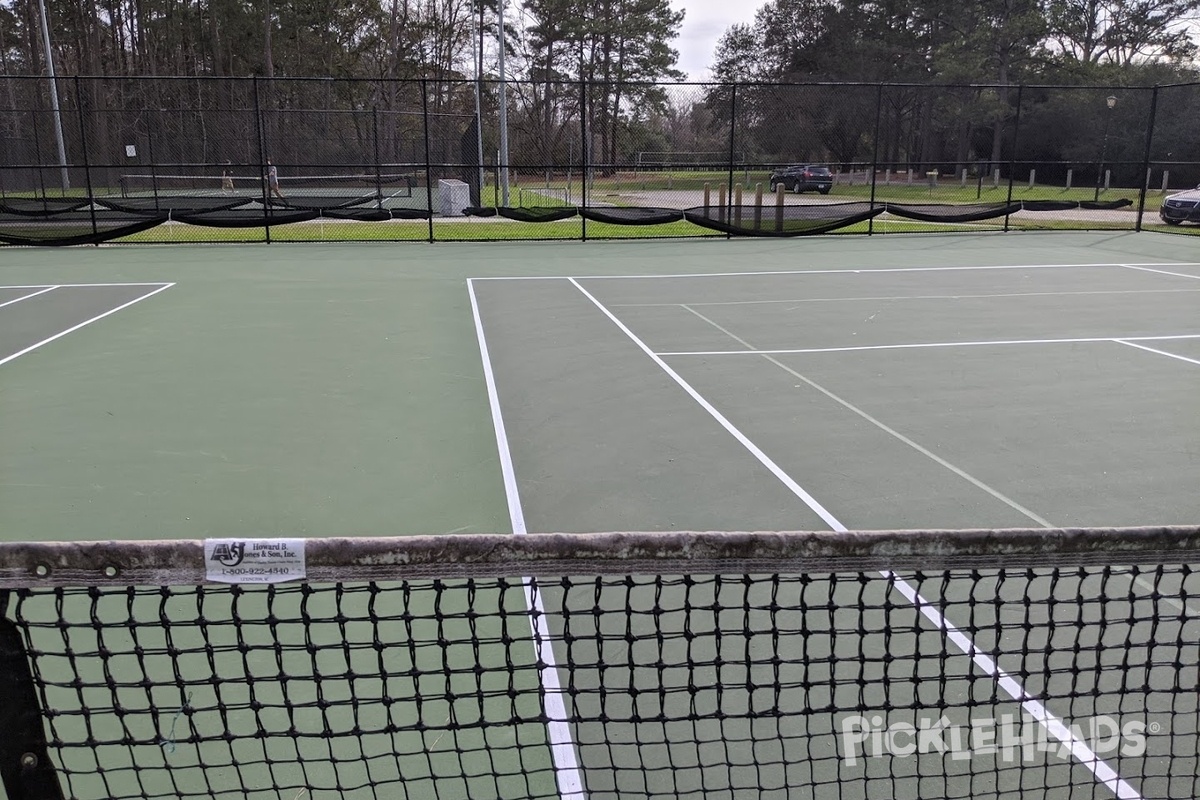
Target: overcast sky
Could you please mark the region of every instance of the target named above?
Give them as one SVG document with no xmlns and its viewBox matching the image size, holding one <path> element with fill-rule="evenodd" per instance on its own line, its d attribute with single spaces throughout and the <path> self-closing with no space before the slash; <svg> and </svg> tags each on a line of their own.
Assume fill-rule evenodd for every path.
<svg viewBox="0 0 1200 800">
<path fill-rule="evenodd" d="M 688 74 L 689 80 L 700 81 L 711 77 L 708 70 L 717 41 L 729 26 L 736 23 L 751 23 L 757 9 L 768 0 L 671 0 L 672 8 L 686 11 L 679 38 L 673 43 L 681 55 L 677 67 Z"/>
</svg>

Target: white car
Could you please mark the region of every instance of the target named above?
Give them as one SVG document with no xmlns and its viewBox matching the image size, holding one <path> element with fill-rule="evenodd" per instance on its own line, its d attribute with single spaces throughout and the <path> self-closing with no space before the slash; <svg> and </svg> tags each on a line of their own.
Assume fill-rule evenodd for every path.
<svg viewBox="0 0 1200 800">
<path fill-rule="evenodd" d="M 1183 222 L 1200 222 L 1200 186 L 1195 189 L 1170 195 L 1164 199 L 1160 207 L 1160 218 L 1169 225 L 1177 225 Z"/>
</svg>

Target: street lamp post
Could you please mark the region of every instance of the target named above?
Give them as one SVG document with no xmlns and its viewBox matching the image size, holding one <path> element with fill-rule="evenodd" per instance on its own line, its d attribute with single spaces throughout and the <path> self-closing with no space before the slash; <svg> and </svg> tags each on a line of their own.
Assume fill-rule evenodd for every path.
<svg viewBox="0 0 1200 800">
<path fill-rule="evenodd" d="M 1095 190 L 1094 201 L 1098 201 L 1102 181 L 1104 173 L 1109 130 L 1112 116 L 1112 111 L 1115 107 L 1117 103 L 1117 98 L 1111 95 L 1106 98 L 1107 112 L 1105 116 L 1103 139 Z"/>
<path fill-rule="evenodd" d="M 62 189 L 65 193 L 70 187 L 67 159 L 62 124 L 62 117 L 57 88 L 57 83 L 45 0 L 39 0 L 39 15 L 43 38 L 44 54 L 49 86 L 55 136 L 60 165 Z"/>
</svg>

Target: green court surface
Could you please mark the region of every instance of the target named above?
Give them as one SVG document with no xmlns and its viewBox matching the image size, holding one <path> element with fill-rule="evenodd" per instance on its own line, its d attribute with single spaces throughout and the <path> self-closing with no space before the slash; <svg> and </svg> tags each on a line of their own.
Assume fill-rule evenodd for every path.
<svg viewBox="0 0 1200 800">
<path fill-rule="evenodd" d="M 6 436 L 0 455 L 0 531 L 9 539 L 197 538 L 220 535 L 369 535 L 506 530 L 508 519 L 469 289 L 475 293 L 530 531 L 825 528 L 825 524 L 712 416 L 717 411 L 849 528 L 1186 523 L 1200 517 L 1200 428 L 1193 424 L 1200 384 L 1200 272 L 1189 243 L 1153 234 L 1023 234 L 914 239 L 470 245 L 224 246 L 4 251 L 0 287 L 0 409 Z M 664 366 L 712 407 L 693 400 Z"/>
<path fill-rule="evenodd" d="M 1190 525 L 1200 518 L 1200 259 L 1185 238 L 1140 234 L 1018 233 L 901 238 L 434 245 L 269 245 L 3 250 L 0 263 L 0 539 L 15 541 L 295 536 L 399 536 L 423 533 L 874 529 Z M 864 583 L 820 577 L 798 589 L 822 613 L 792 618 L 775 612 L 771 584 L 606 581 L 544 588 L 558 663 L 575 665 L 572 734 L 589 797 L 823 797 L 821 785 L 846 780 L 839 796 L 1113 796 L 1102 775 L 1068 759 L 1018 764 L 925 757 L 838 761 L 836 708 L 886 708 L 915 725 L 921 707 L 956 718 L 955 698 L 1019 717 L 1023 707 L 905 600 L 893 577 Z M 941 598 L 947 620 L 969 608 L 974 641 L 1062 720 L 1144 711 L 1171 722 L 1132 769 L 1142 798 L 1195 792 L 1196 752 L 1196 650 L 1155 651 L 1155 641 L 1197 640 L 1193 574 L 1175 566 L 1163 573 L 959 576 L 951 580 L 906 574 L 923 596 Z M 511 729 L 481 728 L 455 746 L 487 751 L 490 765 L 460 759 L 446 768 L 468 774 L 438 797 L 485 797 L 480 768 L 514 796 L 568 797 L 554 777 L 545 727 L 514 705 Z M 274 778 L 323 800 L 337 787 L 316 761 L 360 758 L 371 775 L 374 743 L 351 742 L 274 755 L 313 763 L 311 776 Z M 458 655 L 487 671 L 517 664 L 519 695 L 536 690 L 532 648 L 500 652 L 485 622 L 485 647 Z M 437 733 L 414 734 L 393 770 L 437 774 Z M 804 656 L 780 665 L 742 640 L 740 631 L 773 627 Z M 721 610 L 691 618 L 624 614 L 622 610 L 734 607 L 736 635 L 721 637 Z M 481 590 L 480 605 L 522 615 L 521 585 Z M 1135 709 L 1125 702 L 1131 647 L 1144 674 Z M 721 720 L 709 718 L 710 687 L 730 685 Z M 437 724 L 455 714 L 450 698 L 417 712 Z M 453 620 L 446 635 L 478 635 L 474 621 Z M 78 797 L 101 800 L 109 788 L 84 783 Z M 553 609 L 610 609 L 613 613 L 555 616 Z M 1141 595 L 1148 580 L 1178 607 Z M 616 685 L 653 688 L 608 699 Z M 217 782 L 214 795 L 235 797 L 237 788 Z M 419 781 L 393 796 L 423 796 Z M 792 687 L 768 699 L 761 685 Z"/>
</svg>

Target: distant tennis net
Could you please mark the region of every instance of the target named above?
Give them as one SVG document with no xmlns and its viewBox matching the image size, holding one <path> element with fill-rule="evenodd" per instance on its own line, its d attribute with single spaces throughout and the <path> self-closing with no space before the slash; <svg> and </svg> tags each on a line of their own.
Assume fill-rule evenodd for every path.
<svg viewBox="0 0 1200 800">
<path fill-rule="evenodd" d="M 123 174 L 118 181 L 122 197 L 169 196 L 218 196 L 225 195 L 263 197 L 272 195 L 265 176 L 244 174 L 232 169 L 226 174 Z M 281 195 L 330 196 L 360 195 L 387 197 L 411 197 L 417 182 L 415 173 L 367 173 L 304 175 L 282 175 L 277 179 Z"/>
<path fill-rule="evenodd" d="M 710 798 L 1177 798 L 1198 796 L 1200 528 L 857 533 L 493 535 L 306 541 L 302 567 L 287 542 L 0 544 L 0 768 L 9 800 L 429 798 L 439 800 Z M 227 570 L 224 580 L 281 579 L 273 584 L 212 583 L 208 568 Z"/>
</svg>

